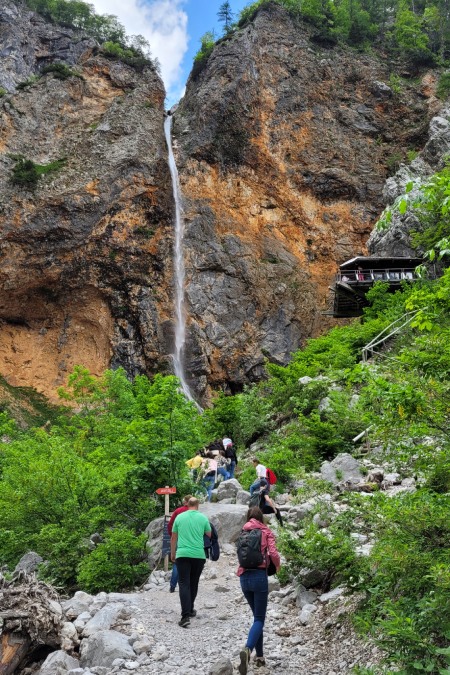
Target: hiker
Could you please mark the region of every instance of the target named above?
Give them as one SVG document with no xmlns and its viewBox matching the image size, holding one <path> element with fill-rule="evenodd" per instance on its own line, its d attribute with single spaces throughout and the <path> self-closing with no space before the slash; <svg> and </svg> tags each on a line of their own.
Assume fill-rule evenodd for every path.
<svg viewBox="0 0 450 675">
<path fill-rule="evenodd" d="M 229 471 L 229 479 L 234 478 L 235 469 L 238 462 L 236 452 L 233 444 L 230 438 L 225 437 L 222 441 L 224 448 L 225 452 L 225 456 L 229 462 L 228 473 Z"/>
<path fill-rule="evenodd" d="M 257 507 L 253 507 L 248 510 L 247 521 L 242 531 L 247 531 L 257 529 L 261 530 L 261 543 L 262 563 L 256 568 L 249 569 L 242 566 L 238 568 L 237 574 L 240 578 L 241 589 L 253 613 L 253 623 L 248 634 L 246 643 L 240 652 L 240 660 L 239 671 L 240 675 L 247 675 L 252 650 L 256 652 L 254 664 L 257 667 L 266 665 L 263 650 L 263 630 L 266 614 L 268 599 L 268 578 L 267 569 L 271 561 L 278 572 L 280 566 L 280 556 L 277 550 L 274 534 L 264 523 L 263 512 Z"/>
<path fill-rule="evenodd" d="M 217 477 L 217 462 L 212 453 L 208 453 L 202 463 L 203 477 L 201 483 L 207 492 L 207 501 L 210 502 L 212 495 L 212 491 L 215 485 Z"/>
<path fill-rule="evenodd" d="M 178 507 L 172 514 L 167 527 L 169 536 L 172 537 L 173 525 L 175 520 L 178 515 L 183 512 L 188 510 L 188 503 L 192 495 L 186 495 L 182 501 L 182 506 Z M 177 567 L 175 562 L 173 562 L 172 571 L 169 589 L 170 593 L 174 593 L 178 582 L 178 572 Z"/>
<path fill-rule="evenodd" d="M 263 478 L 260 482 L 259 500 L 260 498 L 259 506 L 264 514 L 270 514 L 274 513 L 281 527 L 285 527 L 282 519 L 281 513 L 274 501 L 270 498 L 269 494 L 270 486 L 267 479 Z"/>
<path fill-rule="evenodd" d="M 197 480 L 199 467 L 202 465 L 203 459 L 202 451 L 200 449 L 194 457 L 186 461 L 185 463 L 192 472 L 192 479 L 195 483 Z"/>
<path fill-rule="evenodd" d="M 187 628 L 190 624 L 190 619 L 196 616 L 194 605 L 198 590 L 199 579 L 205 564 L 206 557 L 204 547 L 204 534 L 212 538 L 211 526 L 206 516 L 198 511 L 199 502 L 197 498 L 191 497 L 188 502 L 186 511 L 178 515 L 174 520 L 171 541 L 171 560 L 176 563 L 179 577 L 179 593 L 181 608 L 181 618 L 179 622 L 180 627 Z"/>
<path fill-rule="evenodd" d="M 258 458 L 254 457 L 253 456 L 252 461 L 256 471 L 257 477 L 256 481 L 250 486 L 250 495 L 254 494 L 255 490 L 259 490 L 260 486 L 261 479 L 266 478 L 267 469 L 264 465 L 260 463 Z"/>
<path fill-rule="evenodd" d="M 225 454 L 225 450 L 221 449 L 218 454 L 216 458 L 217 464 L 217 473 L 222 476 L 224 481 L 229 479 L 230 475 L 228 469 L 231 461 L 227 460 Z"/>
</svg>

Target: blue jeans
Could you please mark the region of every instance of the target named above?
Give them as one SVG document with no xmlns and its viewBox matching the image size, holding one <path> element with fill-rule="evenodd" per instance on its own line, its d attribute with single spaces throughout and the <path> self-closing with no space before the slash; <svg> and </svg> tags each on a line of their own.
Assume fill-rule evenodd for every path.
<svg viewBox="0 0 450 675">
<path fill-rule="evenodd" d="M 178 581 L 178 572 L 177 568 L 176 563 L 173 563 L 172 570 L 172 572 L 170 582 L 170 588 L 171 588 L 175 589 L 177 585 Z"/>
<path fill-rule="evenodd" d="M 247 640 L 246 645 L 250 650 L 256 649 L 256 656 L 263 657 L 263 631 L 268 601 L 268 579 L 266 569 L 257 569 L 255 570 L 248 570 L 240 576 L 241 589 L 253 613 L 253 624 L 250 629 Z"/>
<path fill-rule="evenodd" d="M 235 469 L 236 465 L 236 461 L 232 460 L 229 466 L 229 479 L 234 478 Z"/>
<path fill-rule="evenodd" d="M 228 480 L 229 478 L 230 477 L 228 472 L 225 467 L 220 467 L 217 469 L 217 473 L 222 476 L 223 476 L 224 480 Z"/>
<path fill-rule="evenodd" d="M 209 503 L 211 501 L 212 491 L 214 487 L 215 483 L 215 476 L 205 476 L 202 480 L 202 484 L 204 488 L 208 491 L 207 492 L 208 497 L 207 498 Z"/>
<path fill-rule="evenodd" d="M 260 486 L 261 487 L 260 483 L 260 479 L 258 478 L 250 487 L 250 495 L 252 496 L 254 492 L 254 491 L 259 490 Z"/>
</svg>

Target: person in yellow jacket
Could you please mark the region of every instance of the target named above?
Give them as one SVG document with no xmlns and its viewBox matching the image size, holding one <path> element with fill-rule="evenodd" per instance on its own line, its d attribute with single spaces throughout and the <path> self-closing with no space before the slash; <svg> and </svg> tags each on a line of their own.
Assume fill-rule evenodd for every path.
<svg viewBox="0 0 450 675">
<path fill-rule="evenodd" d="M 201 466 L 204 459 L 200 451 L 198 451 L 194 457 L 190 459 L 185 462 L 188 467 L 192 472 L 192 478 L 195 483 L 197 481 L 198 471 L 199 467 Z"/>
</svg>

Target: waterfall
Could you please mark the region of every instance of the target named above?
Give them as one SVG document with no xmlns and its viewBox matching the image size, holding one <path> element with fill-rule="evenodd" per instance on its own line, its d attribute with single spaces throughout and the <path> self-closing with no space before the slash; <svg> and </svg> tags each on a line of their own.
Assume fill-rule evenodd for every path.
<svg viewBox="0 0 450 675">
<path fill-rule="evenodd" d="M 172 116 L 168 114 L 164 124 L 165 136 L 168 149 L 168 158 L 172 184 L 175 207 L 174 279 L 175 291 L 175 335 L 174 352 L 172 356 L 174 367 L 174 371 L 180 382 L 182 390 L 187 398 L 192 401 L 201 409 L 196 402 L 186 381 L 184 369 L 184 353 L 186 334 L 186 324 L 184 296 L 185 269 L 183 252 L 184 232 L 184 221 L 181 202 L 181 192 L 178 173 L 173 152 L 171 136 Z"/>
</svg>

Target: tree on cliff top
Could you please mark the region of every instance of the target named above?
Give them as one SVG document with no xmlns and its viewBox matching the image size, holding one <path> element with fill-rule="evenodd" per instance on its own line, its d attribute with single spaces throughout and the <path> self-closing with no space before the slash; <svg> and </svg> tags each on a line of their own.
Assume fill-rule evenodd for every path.
<svg viewBox="0 0 450 675">
<path fill-rule="evenodd" d="M 231 8 L 230 2 L 227 0 L 222 3 L 217 14 L 219 21 L 223 23 L 225 32 L 227 33 L 231 30 L 234 18 L 234 15 Z"/>
</svg>

